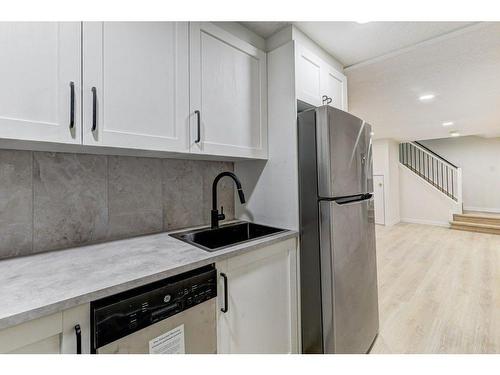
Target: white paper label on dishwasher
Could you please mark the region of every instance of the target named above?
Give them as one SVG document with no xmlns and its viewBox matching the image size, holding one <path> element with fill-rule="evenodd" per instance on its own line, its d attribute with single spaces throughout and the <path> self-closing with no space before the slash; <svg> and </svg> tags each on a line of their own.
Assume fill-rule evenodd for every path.
<svg viewBox="0 0 500 375">
<path fill-rule="evenodd" d="M 162 335 L 155 338 L 149 342 L 149 354 L 185 354 L 184 326 L 183 324 L 175 328 Z"/>
</svg>

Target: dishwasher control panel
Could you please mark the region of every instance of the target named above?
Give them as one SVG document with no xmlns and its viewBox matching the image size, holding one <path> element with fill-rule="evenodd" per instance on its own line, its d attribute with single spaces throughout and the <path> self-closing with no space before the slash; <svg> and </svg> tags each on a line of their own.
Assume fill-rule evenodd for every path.
<svg viewBox="0 0 500 375">
<path fill-rule="evenodd" d="M 139 330 L 213 298 L 217 295 L 216 277 L 217 273 L 214 264 L 203 267 L 150 284 L 133 289 L 122 293 L 91 302 L 92 351 Z"/>
</svg>

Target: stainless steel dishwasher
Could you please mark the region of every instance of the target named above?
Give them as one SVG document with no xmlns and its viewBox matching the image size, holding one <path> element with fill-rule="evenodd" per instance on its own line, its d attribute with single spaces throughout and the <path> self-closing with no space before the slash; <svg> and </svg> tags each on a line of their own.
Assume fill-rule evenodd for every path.
<svg viewBox="0 0 500 375">
<path fill-rule="evenodd" d="M 95 301 L 91 302 L 91 352 L 101 354 L 140 353 L 163 354 L 216 353 L 217 347 L 216 322 L 216 270 L 214 265 L 209 265 L 160 281 Z"/>
</svg>

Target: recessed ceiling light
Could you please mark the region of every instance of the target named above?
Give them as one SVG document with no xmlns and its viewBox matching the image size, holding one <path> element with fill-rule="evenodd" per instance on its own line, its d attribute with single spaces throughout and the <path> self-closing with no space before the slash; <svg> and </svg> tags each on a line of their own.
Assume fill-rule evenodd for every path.
<svg viewBox="0 0 500 375">
<path fill-rule="evenodd" d="M 435 98 L 435 95 L 433 94 L 424 94 L 426 95 L 421 95 L 419 98 L 420 101 L 427 101 L 431 100 Z"/>
<path fill-rule="evenodd" d="M 454 122 L 450 121 L 446 122 L 444 122 L 443 121 L 442 126 L 446 127 L 454 125 Z"/>
<path fill-rule="evenodd" d="M 453 137 L 459 137 L 460 135 L 461 134 L 457 131 L 452 131 L 451 133 L 450 131 L 450 136 Z"/>
</svg>

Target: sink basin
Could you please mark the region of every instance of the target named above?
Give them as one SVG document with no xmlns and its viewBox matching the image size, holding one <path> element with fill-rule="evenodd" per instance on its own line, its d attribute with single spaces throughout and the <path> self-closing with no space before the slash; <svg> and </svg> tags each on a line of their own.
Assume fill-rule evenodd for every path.
<svg viewBox="0 0 500 375">
<path fill-rule="evenodd" d="M 222 226 L 217 229 L 202 229 L 171 234 L 171 236 L 210 252 L 219 250 L 226 247 L 238 244 L 284 231 L 284 229 L 277 228 L 246 222 L 239 222 L 234 224 L 229 224 Z"/>
</svg>

